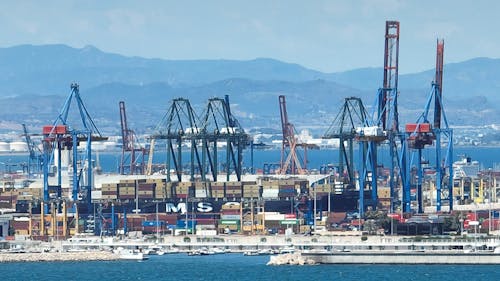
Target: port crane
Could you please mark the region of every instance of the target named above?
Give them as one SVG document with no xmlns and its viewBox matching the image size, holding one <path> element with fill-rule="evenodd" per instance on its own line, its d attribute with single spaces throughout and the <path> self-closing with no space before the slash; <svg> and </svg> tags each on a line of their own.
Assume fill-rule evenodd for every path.
<svg viewBox="0 0 500 281">
<path fill-rule="evenodd" d="M 231 111 L 229 99 L 229 95 L 225 95 L 224 98 L 210 98 L 201 119 L 201 139 L 204 156 L 206 154 L 213 181 L 217 181 L 218 169 L 218 165 L 217 161 L 218 155 L 218 142 L 225 143 L 225 155 L 226 161 L 224 169 L 226 176 L 226 181 L 229 181 L 232 173 L 236 175 L 237 181 L 241 181 L 243 156 L 243 150 L 250 142 L 250 138 Z"/>
<path fill-rule="evenodd" d="M 184 98 L 177 98 L 172 100 L 166 114 L 155 129 L 155 133 L 150 136 L 151 140 L 166 140 L 167 156 L 166 167 L 167 181 L 171 182 L 170 168 L 174 169 L 178 182 L 182 181 L 183 169 L 183 159 L 182 148 L 185 142 L 190 142 L 191 156 L 190 177 L 193 181 L 196 168 L 200 171 L 202 179 L 205 179 L 204 169 L 202 167 L 200 154 L 196 145 L 196 141 L 200 133 L 199 120 L 192 107 L 189 100 Z"/>
<path fill-rule="evenodd" d="M 23 136 L 25 137 L 25 141 L 27 145 L 29 153 L 29 155 L 27 167 L 27 173 L 30 178 L 34 172 L 39 173 L 42 169 L 43 157 L 42 152 L 39 147 L 35 144 L 30 135 L 25 124 L 22 124 L 23 130 Z"/>
<path fill-rule="evenodd" d="M 128 128 L 127 118 L 126 113 L 125 104 L 124 100 L 119 102 L 120 115 L 122 138 L 122 150 L 119 171 L 119 173 L 123 175 L 127 173 L 132 175 L 135 174 L 141 174 L 145 172 L 144 165 L 145 167 L 144 160 L 145 156 L 148 152 L 139 142 L 137 136 L 134 131 Z"/>
<path fill-rule="evenodd" d="M 367 115 L 369 115 L 363 104 L 362 100 L 357 97 L 346 97 L 340 110 L 327 130 L 322 137 L 324 139 L 339 139 L 338 164 L 338 172 L 340 173 L 342 181 L 351 186 L 355 186 L 355 180 L 354 143 L 356 136 L 356 128 L 369 127 Z"/>
<path fill-rule="evenodd" d="M 67 235 L 67 208 L 72 207 L 75 213 L 76 223 L 78 219 L 78 213 L 77 202 L 87 203 L 87 210 L 91 210 L 91 191 L 93 182 L 92 155 L 92 142 L 107 140 L 107 137 L 103 137 L 90 116 L 81 98 L 78 84 L 72 83 L 70 87 L 71 90 L 59 114 L 53 123 L 42 127 L 43 163 L 43 198 L 41 202 L 41 212 L 40 231 L 41 235 L 45 235 L 45 214 L 52 213 L 52 233 L 57 232 L 58 218 L 57 213 L 62 211 L 63 219 L 63 235 Z M 63 159 L 68 168 L 68 172 L 72 173 L 70 180 L 71 193 L 62 195 L 62 181 Z M 79 155 L 78 146 L 85 143 L 85 150 Z M 57 178 L 56 184 L 48 180 L 55 173 Z M 78 108 L 77 112 L 71 111 L 71 105 Z"/>
<path fill-rule="evenodd" d="M 422 152 L 425 147 L 435 145 L 434 155 L 436 191 L 436 212 L 441 211 L 442 203 L 443 200 L 447 201 L 449 206 L 449 211 L 453 210 L 453 172 L 452 167 L 453 159 L 453 132 L 449 125 L 444 111 L 442 93 L 443 86 L 444 52 L 444 40 L 438 38 L 436 49 L 436 64 L 434 81 L 432 83 L 431 91 L 424 108 L 423 112 L 417 119 L 416 123 L 409 123 L 405 125 L 406 140 L 411 160 L 406 170 L 409 172 L 412 165 L 416 163 L 416 175 L 412 178 L 416 186 L 416 197 L 418 208 L 417 213 L 423 213 L 423 197 L 422 186 L 424 177 L 423 168 L 424 160 L 422 156 Z M 406 181 L 406 189 L 410 189 L 412 185 L 412 181 Z M 432 123 L 430 119 L 432 103 L 434 106 Z M 408 205 L 412 198 L 408 195 L 404 199 Z M 407 174 L 407 178 L 410 178 L 411 174 Z"/>
<path fill-rule="evenodd" d="M 57 192 L 57 197 L 61 198 L 60 193 L 62 178 L 62 152 L 65 152 L 64 159 L 71 158 L 72 178 L 72 192 L 71 201 L 85 200 L 89 205 L 91 202 L 92 170 L 92 141 L 102 141 L 107 139 L 107 137 L 103 137 L 90 116 L 81 98 L 78 84 L 72 82 L 70 93 L 56 119 L 52 124 L 43 127 L 43 155 L 44 189 L 44 201 L 49 201 L 49 190 L 55 189 Z M 57 170 L 57 185 L 49 185 L 49 168 L 54 162 Z M 71 106 L 74 102 L 78 109 L 80 124 L 70 119 Z M 81 158 L 79 158 L 78 151 L 78 144 L 85 142 L 85 151 Z M 86 178 L 83 173 L 86 169 Z"/>
<path fill-rule="evenodd" d="M 284 95 L 279 96 L 280 111 L 282 130 L 282 139 L 281 158 L 280 165 L 279 174 L 307 174 L 307 144 L 299 143 L 295 135 L 295 128 L 293 124 L 289 122 L 288 117 L 286 105 L 286 99 Z M 302 162 L 297 150 L 298 147 L 304 147 L 304 158 Z"/>
<path fill-rule="evenodd" d="M 367 123 L 374 126 L 358 128 L 356 137 L 359 144 L 359 170 L 359 206 L 360 214 L 363 214 L 365 206 L 364 190 L 367 186 L 371 187 L 372 193 L 370 205 L 375 209 L 378 204 L 378 195 L 377 171 L 378 163 L 377 148 L 385 142 L 389 147 L 390 166 L 389 177 L 390 197 L 391 203 L 390 210 L 394 211 L 396 204 L 396 191 L 400 190 L 406 180 L 406 160 L 404 136 L 399 129 L 398 96 L 398 80 L 399 46 L 400 24 L 398 21 L 386 21 L 385 36 L 384 59 L 384 67 L 383 86 L 378 91 L 376 105 L 376 111 L 371 116 L 371 120 Z M 403 204 L 403 212 L 409 211 L 409 204 Z M 402 193 L 404 199 L 409 191 L 403 188 Z"/>
<path fill-rule="evenodd" d="M 238 181 L 241 181 L 242 161 L 242 152 L 248 143 L 249 136 L 245 132 L 230 110 L 229 98 L 226 94 L 225 98 L 210 98 L 204 111 L 199 118 L 192 107 L 188 99 L 180 98 L 173 99 L 166 114 L 160 122 L 151 138 L 157 140 L 167 140 L 167 181 L 171 181 L 170 168 L 174 169 L 178 181 L 182 181 L 183 169 L 183 161 L 182 146 L 190 147 L 190 161 L 189 166 L 190 180 L 194 182 L 195 172 L 199 172 L 201 180 L 206 182 L 207 176 L 211 176 L 211 180 L 217 181 L 219 169 L 219 152 L 218 143 L 225 143 L 225 153 L 226 161 L 225 166 L 226 180 L 229 180 L 231 173 L 235 173 Z"/>
</svg>

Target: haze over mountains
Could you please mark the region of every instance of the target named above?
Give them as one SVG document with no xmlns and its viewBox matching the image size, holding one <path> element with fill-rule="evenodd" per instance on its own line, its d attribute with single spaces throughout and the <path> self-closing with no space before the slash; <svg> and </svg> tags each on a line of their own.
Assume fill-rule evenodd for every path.
<svg viewBox="0 0 500 281">
<path fill-rule="evenodd" d="M 55 120 L 70 90 L 70 83 L 79 82 L 81 96 L 96 124 L 103 131 L 110 134 L 120 134 L 118 101 L 125 100 L 129 125 L 139 133 L 150 133 L 166 112 L 171 98 L 187 97 L 200 115 L 209 97 L 229 95 L 233 111 L 244 128 L 267 128 L 280 130 L 278 95 L 286 95 L 289 119 L 298 129 L 307 128 L 319 136 L 325 131 L 339 110 L 345 97 L 356 96 L 362 98 L 366 108 L 371 108 L 375 100 L 377 89 L 382 85 L 382 68 L 367 68 L 338 73 L 325 73 L 305 68 L 299 65 L 264 58 L 247 61 L 219 60 L 169 60 L 128 57 L 103 52 L 91 46 L 78 49 L 62 45 L 46 45 L 40 46 L 23 45 L 0 49 L 0 130 L 19 130 L 18 124 L 25 123 L 34 130 Z M 500 123 L 499 93 L 500 87 L 500 59 L 477 58 L 460 63 L 444 64 L 444 101 L 447 117 L 451 126 Z M 414 122 L 422 112 L 430 92 L 434 69 L 419 73 L 400 75 L 399 80 L 400 99 L 399 104 L 402 122 Z M 404 53 L 400 54 L 400 64 L 404 64 Z"/>
</svg>

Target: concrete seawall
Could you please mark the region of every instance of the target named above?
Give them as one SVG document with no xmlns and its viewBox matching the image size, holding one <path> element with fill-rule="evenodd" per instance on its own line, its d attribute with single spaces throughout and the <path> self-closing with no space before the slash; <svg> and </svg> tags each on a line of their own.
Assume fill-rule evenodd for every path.
<svg viewBox="0 0 500 281">
<path fill-rule="evenodd" d="M 344 253 L 340 252 L 334 253 L 302 253 L 302 258 L 306 260 L 311 260 L 317 263 L 324 264 L 465 264 L 469 265 L 476 264 L 500 264 L 500 254 L 483 252 L 473 253 L 467 253 L 456 251 L 417 252 L 395 252 L 373 251 L 355 252 Z"/>
<path fill-rule="evenodd" d="M 37 253 L 0 253 L 0 262 L 48 262 L 79 261 L 96 261 L 117 260 L 118 256 L 110 252 L 101 251 L 99 252 L 65 252 L 61 253 L 57 252 Z"/>
</svg>

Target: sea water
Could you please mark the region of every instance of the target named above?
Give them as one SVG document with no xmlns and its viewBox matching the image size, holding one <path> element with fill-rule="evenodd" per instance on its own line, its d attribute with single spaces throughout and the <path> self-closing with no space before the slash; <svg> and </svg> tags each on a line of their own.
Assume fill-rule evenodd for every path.
<svg viewBox="0 0 500 281">
<path fill-rule="evenodd" d="M 453 162 L 458 160 L 463 156 L 468 156 L 477 161 L 481 164 L 481 169 L 496 168 L 500 168 L 500 149 L 497 147 L 455 147 L 453 153 Z M 254 170 L 262 169 L 264 164 L 279 163 L 281 155 L 281 151 L 277 149 L 263 150 L 254 150 L 253 163 L 250 151 L 251 150 L 247 149 L 243 153 L 243 161 L 242 166 L 249 170 L 253 164 Z M 309 150 L 307 155 L 308 169 L 320 169 L 322 165 L 334 163 L 338 163 L 338 149 L 322 149 L 320 150 Z M 93 160 L 98 161 L 104 173 L 116 173 L 120 164 L 121 152 L 116 151 L 114 152 L 105 152 L 93 153 Z M 0 156 L 0 172 L 12 172 L 18 170 L 22 170 L 22 165 L 28 162 L 28 155 L 11 154 L 7 153 Z M 378 154 L 378 161 L 388 167 L 390 162 L 389 152 L 383 149 Z M 166 160 L 166 151 L 158 151 L 154 156 L 153 162 L 165 164 Z M 423 151 L 423 158 L 433 163 L 435 162 L 433 150 L 428 149 Z M 184 151 L 182 155 L 182 163 L 187 164 L 190 160 L 191 155 L 189 151 Z M 219 155 L 218 163 L 222 165 L 226 160 L 223 149 L 220 149 L 221 155 Z M 355 150 L 355 162 L 357 158 L 357 150 Z M 218 167 L 221 172 L 223 167 Z M 444 151 L 442 157 L 445 157 Z"/>
<path fill-rule="evenodd" d="M 0 281 L 21 280 L 53 281 L 58 280 L 97 280 L 101 281 L 116 280 L 210 280 L 230 281 L 285 280 L 390 280 L 438 280 L 442 281 L 451 280 L 455 281 L 468 280 L 500 280 L 500 267 L 493 265 L 349 265 L 277 266 L 266 266 L 270 256 L 244 256 L 240 254 L 232 254 L 201 256 L 188 256 L 184 254 L 175 254 L 160 256 L 153 256 L 147 261 L 106 261 L 84 262 L 51 262 L 29 263 L 8 263 L 0 264 Z"/>
</svg>

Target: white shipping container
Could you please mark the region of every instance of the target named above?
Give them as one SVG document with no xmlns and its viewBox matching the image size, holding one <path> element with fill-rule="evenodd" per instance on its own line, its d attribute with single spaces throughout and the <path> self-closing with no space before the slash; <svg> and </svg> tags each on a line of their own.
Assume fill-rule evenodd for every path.
<svg viewBox="0 0 500 281">
<path fill-rule="evenodd" d="M 215 236 L 217 235 L 217 231 L 215 230 L 210 230 L 206 229 L 204 230 L 197 230 L 196 233 L 197 236 Z"/>
<path fill-rule="evenodd" d="M 278 197 L 279 193 L 279 190 L 277 189 L 263 189 L 262 193 L 262 197 Z"/>
<path fill-rule="evenodd" d="M 94 199 L 102 199 L 102 191 L 98 190 L 93 190 L 95 191 L 91 191 L 91 198 Z"/>
<path fill-rule="evenodd" d="M 238 128 L 236 127 L 224 127 L 220 129 L 220 134 L 234 134 L 238 132 Z"/>
<path fill-rule="evenodd" d="M 278 221 L 285 220 L 285 215 L 283 214 L 266 214 L 265 216 L 265 220 L 268 221 Z"/>
<path fill-rule="evenodd" d="M 368 127 L 358 127 L 356 128 L 356 132 L 358 135 L 365 136 L 384 136 L 384 134 L 381 127 L 376 126 L 372 126 Z"/>
<path fill-rule="evenodd" d="M 195 197 L 200 198 L 204 198 L 208 197 L 207 192 L 204 188 L 203 190 L 195 190 Z"/>
<path fill-rule="evenodd" d="M 220 215 L 220 219 L 223 220 L 239 220 L 241 218 L 240 215 Z"/>
</svg>

